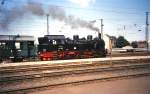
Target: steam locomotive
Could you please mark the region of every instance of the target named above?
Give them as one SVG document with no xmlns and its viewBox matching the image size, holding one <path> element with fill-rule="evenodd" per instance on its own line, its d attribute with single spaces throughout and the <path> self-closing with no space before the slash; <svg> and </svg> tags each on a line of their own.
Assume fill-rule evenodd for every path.
<svg viewBox="0 0 150 94">
<path fill-rule="evenodd" d="M 38 40 L 39 43 L 38 48 L 38 55 L 40 59 L 41 60 L 45 61 L 50 60 L 63 59 L 67 59 L 82 58 L 86 58 L 101 57 L 105 57 L 106 55 L 105 47 L 105 43 L 103 39 L 101 39 L 101 35 L 99 33 L 99 38 L 94 38 L 93 40 L 92 35 L 88 35 L 86 40 L 85 38 L 80 39 L 78 35 L 74 35 L 73 38 L 74 39 L 67 38 L 66 39 L 64 35 L 46 35 L 43 37 L 39 37 Z"/>
</svg>

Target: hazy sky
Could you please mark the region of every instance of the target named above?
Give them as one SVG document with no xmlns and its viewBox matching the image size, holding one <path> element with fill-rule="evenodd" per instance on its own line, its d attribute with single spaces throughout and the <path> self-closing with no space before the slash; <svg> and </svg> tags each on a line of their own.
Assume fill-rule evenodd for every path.
<svg viewBox="0 0 150 94">
<path fill-rule="evenodd" d="M 90 34 L 94 36 L 98 36 L 95 30 L 98 28 L 100 29 L 100 22 L 99 20 L 96 19 L 103 19 L 104 21 L 104 33 L 106 33 L 110 35 L 117 36 L 122 35 L 130 41 L 137 40 L 144 40 L 145 36 L 145 13 L 146 11 L 150 12 L 150 0 L 5 0 L 4 4 L 0 6 L 0 34 L 21 34 L 38 36 L 42 36 L 46 34 L 46 14 L 50 14 L 49 21 L 49 29 L 50 34 L 54 34 L 56 35 L 63 34 L 68 37 L 71 37 L 75 34 L 77 34 L 81 36 L 81 37 L 85 37 Z M 92 26 L 89 21 L 94 21 L 92 20 L 98 20 Z"/>
</svg>

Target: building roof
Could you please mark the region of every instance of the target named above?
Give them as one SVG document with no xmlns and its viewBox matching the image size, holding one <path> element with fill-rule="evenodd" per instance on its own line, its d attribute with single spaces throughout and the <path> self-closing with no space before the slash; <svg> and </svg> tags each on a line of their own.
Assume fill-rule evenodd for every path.
<svg viewBox="0 0 150 94">
<path fill-rule="evenodd" d="M 0 41 L 14 41 L 14 40 L 19 42 L 22 41 L 35 41 L 35 40 L 34 36 L 20 35 L 0 35 Z"/>
</svg>

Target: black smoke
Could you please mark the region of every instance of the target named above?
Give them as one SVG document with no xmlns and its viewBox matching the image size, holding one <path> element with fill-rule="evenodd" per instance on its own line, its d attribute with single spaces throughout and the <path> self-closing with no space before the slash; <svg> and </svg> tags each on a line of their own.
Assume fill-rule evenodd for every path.
<svg viewBox="0 0 150 94">
<path fill-rule="evenodd" d="M 12 9 L 9 10 L 5 8 L 1 8 L 0 10 L 0 14 L 2 18 L 1 17 L 0 27 L 4 29 L 8 28 L 10 24 L 14 21 L 18 20 L 22 20 L 20 19 L 26 15 L 24 14 L 32 14 L 38 16 L 45 16 L 45 18 L 48 13 L 49 15 L 52 19 L 53 19 L 61 21 L 63 21 L 67 24 L 65 25 L 70 25 L 72 29 L 83 27 L 81 28 L 87 28 L 91 30 L 98 31 L 100 30 L 98 28 L 93 26 L 93 24 L 87 21 L 83 20 L 79 18 L 77 18 L 71 15 L 66 15 L 66 13 L 64 9 L 62 7 L 51 5 L 49 5 L 46 11 L 44 7 L 43 9 L 43 6 L 44 4 L 37 2 L 35 2 L 31 0 L 27 0 L 26 4 L 23 5 L 18 8 L 17 6 L 12 8 Z"/>
</svg>

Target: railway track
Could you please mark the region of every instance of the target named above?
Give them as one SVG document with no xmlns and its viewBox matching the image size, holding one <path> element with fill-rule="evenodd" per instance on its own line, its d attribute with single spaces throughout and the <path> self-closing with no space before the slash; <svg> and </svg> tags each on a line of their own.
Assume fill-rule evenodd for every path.
<svg viewBox="0 0 150 94">
<path fill-rule="evenodd" d="M 50 89 L 59 87 L 70 86 L 74 85 L 87 84 L 99 82 L 110 81 L 117 80 L 128 79 L 140 77 L 146 76 L 150 76 L 150 73 L 145 73 L 143 74 L 144 73 L 140 74 L 127 75 L 123 75 L 114 77 L 100 78 L 87 80 L 79 81 L 75 81 L 66 83 L 62 83 L 49 85 L 39 86 L 35 87 L 23 88 L 12 90 L 8 90 L 0 91 L 1 94 L 27 94 L 33 92 L 41 91 Z"/>
<path fill-rule="evenodd" d="M 150 74 L 150 63 L 140 63 L 136 64 L 118 65 L 117 66 L 101 68 L 100 66 L 91 68 L 89 67 L 84 67 L 84 68 L 60 71 L 56 71 L 44 73 L 37 74 L 23 75 L 17 76 L 13 78 L 13 76 L 9 78 L 5 77 L 4 78 L 6 79 L 1 79 L 0 83 L 1 85 L 0 93 L 8 93 L 15 94 L 19 92 L 28 92 L 43 88 L 45 88 L 62 85 L 75 84 L 85 83 L 88 82 L 100 80 L 106 80 L 115 79 L 132 77 L 145 76 L 149 76 Z M 33 83 L 36 83 L 34 86 Z M 17 87 L 14 87 L 15 86 Z"/>
<path fill-rule="evenodd" d="M 108 67 L 110 66 L 110 62 L 109 61 L 105 62 L 100 62 L 84 63 L 73 63 L 65 64 L 49 65 L 43 65 L 29 66 L 15 67 L 11 68 L 13 67 L 5 68 L 1 68 L 0 73 L 0 82 L 7 78 L 22 78 L 18 75 L 24 76 L 25 75 L 29 75 L 29 74 L 31 75 L 36 74 L 34 75 L 38 74 L 37 75 L 40 73 L 44 73 L 49 71 L 50 72 L 60 71 L 71 70 L 76 70 L 82 68 L 103 68 Z M 148 63 L 149 63 L 150 59 L 144 59 L 142 60 L 141 58 L 141 60 L 137 62 L 136 60 L 129 60 L 115 61 L 111 62 L 114 65 L 112 66 L 120 65 L 135 64 L 139 64 L 143 62 Z"/>
<path fill-rule="evenodd" d="M 37 71 L 31 72 L 27 71 L 26 73 L 20 73 L 22 74 L 15 73 L 15 75 L 8 75 L 4 74 L 6 75 L 0 77 L 0 83 L 4 83 L 14 81 L 16 81 L 28 79 L 32 79 L 46 77 L 58 76 L 67 74 L 70 73 L 68 74 L 74 73 L 74 71 L 78 73 L 86 71 L 85 72 L 96 70 L 94 71 L 98 70 L 99 71 L 100 69 L 100 73 L 102 71 L 107 71 L 112 70 L 113 67 L 114 68 L 116 68 L 121 69 L 126 67 L 130 67 L 128 66 L 132 67 L 133 64 L 127 65 L 123 64 L 119 65 L 121 64 L 117 65 L 113 65 L 112 69 L 111 67 L 110 69 L 110 66 L 99 66 L 101 65 L 95 66 L 96 65 L 92 66 L 76 66 L 72 67 L 71 65 L 71 67 L 69 66 L 64 69 L 46 70 L 39 72 L 41 70 L 39 69 L 38 73 Z M 142 64 L 134 64 L 134 66 L 138 66 L 143 67 L 142 65 L 144 65 L 145 67 L 145 65 L 149 66 L 150 63 L 144 63 Z"/>
<path fill-rule="evenodd" d="M 27 63 L 26 64 L 24 63 L 26 65 L 21 64 L 16 66 L 17 65 L 11 66 L 10 67 L 8 63 L 8 66 L 0 66 L 0 74 L 7 73 L 19 72 L 30 71 L 34 70 L 36 71 L 40 69 L 40 70 L 51 69 L 55 68 L 59 69 L 64 68 L 70 66 L 70 67 L 73 66 L 71 67 L 78 66 L 84 66 L 99 65 L 106 65 L 110 64 L 110 60 L 110 59 L 99 61 L 82 61 L 87 59 L 81 59 L 81 62 L 80 60 L 80 59 L 77 61 L 74 60 L 73 62 L 70 62 L 70 59 L 68 63 L 64 63 L 65 62 L 60 63 L 56 63 L 56 64 L 51 61 L 47 63 L 42 64 L 38 64 L 38 62 L 36 63 L 31 64 L 31 65 Z M 118 60 L 111 60 L 112 63 L 115 64 L 120 64 L 133 63 L 149 62 L 150 60 L 150 58 L 143 58 L 137 59 L 139 58 L 138 57 L 135 59 L 128 59 L 120 60 L 122 59 Z M 55 61 L 58 62 L 60 61 Z M 65 61 L 67 62 L 67 60 Z M 138 60 L 138 62 L 136 61 Z"/>
</svg>

